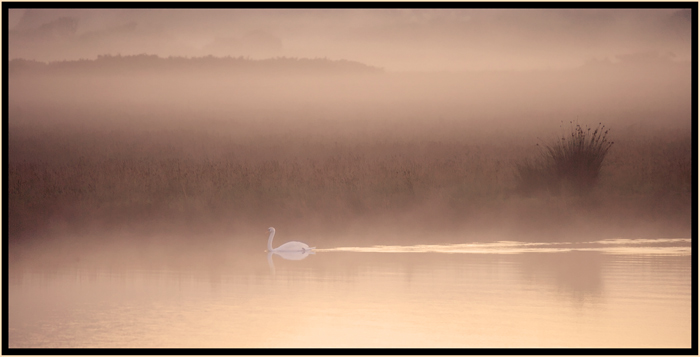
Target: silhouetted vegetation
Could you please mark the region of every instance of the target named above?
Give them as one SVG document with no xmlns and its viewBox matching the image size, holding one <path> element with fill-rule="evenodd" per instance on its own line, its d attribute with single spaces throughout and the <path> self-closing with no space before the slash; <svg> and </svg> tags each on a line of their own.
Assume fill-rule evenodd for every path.
<svg viewBox="0 0 700 357">
<path fill-rule="evenodd" d="M 333 73 L 346 74 L 379 73 L 384 71 L 380 68 L 374 67 L 359 62 L 344 60 L 331 60 L 324 58 L 295 58 L 281 57 L 259 60 L 241 57 L 217 57 L 211 56 L 187 58 L 183 57 L 170 57 L 164 58 L 154 55 L 141 54 L 125 56 L 102 55 L 93 60 L 88 59 L 68 61 L 43 62 L 21 59 L 14 59 L 8 64 L 11 74 L 83 74 L 87 75 L 104 74 L 116 74 L 143 73 L 154 74 L 181 73 L 196 70 L 201 74 L 212 73 L 226 74 L 241 73 L 284 74 L 329 74 Z"/>
<path fill-rule="evenodd" d="M 518 180 L 518 190 L 523 193 L 530 193 L 545 189 L 553 193 L 559 194 L 562 190 L 569 193 L 582 194 L 588 194 L 597 182 L 603 162 L 613 143 L 607 139 L 608 129 L 601 123 L 591 132 L 592 128 L 582 127 L 577 123 L 574 127 L 572 122 L 571 132 L 550 145 L 543 145 L 538 158 L 533 161 L 527 160 L 516 164 L 516 172 Z"/>
<path fill-rule="evenodd" d="M 603 165 L 595 190 L 590 190 L 588 200 L 580 201 L 565 196 L 533 199 L 508 194 L 521 180 L 502 163 L 524 160 L 526 140 L 497 142 L 433 141 L 429 139 L 370 136 L 363 140 L 266 134 L 264 124 L 258 129 L 238 127 L 246 133 L 245 139 L 194 128 L 141 132 L 130 129 L 110 130 L 14 128 L 10 143 L 11 160 L 8 164 L 9 230 L 12 237 L 48 232 L 145 226 L 160 230 L 234 229 L 274 224 L 307 229 L 361 230 L 377 224 L 404 229 L 457 230 L 467 228 L 472 232 L 515 229 L 520 235 L 539 234 L 539 240 L 566 235 L 565 229 L 585 236 L 594 225 L 576 226 L 581 218 L 599 222 L 621 235 L 631 231 L 629 225 L 658 224 L 666 233 L 679 220 L 690 226 L 690 197 L 691 191 L 690 138 L 678 140 L 673 133 L 654 140 L 629 141 L 610 157 L 615 164 Z M 224 134 L 232 131 L 208 122 L 206 126 Z M 649 228 L 648 234 L 661 234 Z"/>
</svg>

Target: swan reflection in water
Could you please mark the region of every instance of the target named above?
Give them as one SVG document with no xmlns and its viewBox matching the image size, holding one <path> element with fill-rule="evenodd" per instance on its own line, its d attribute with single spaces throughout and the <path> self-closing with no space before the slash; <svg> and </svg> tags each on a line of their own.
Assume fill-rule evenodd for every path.
<svg viewBox="0 0 700 357">
<path fill-rule="evenodd" d="M 287 260 L 301 260 L 306 258 L 306 257 L 316 253 L 312 250 L 307 250 L 304 252 L 274 252 L 268 251 L 267 255 L 267 259 L 270 270 L 272 274 L 275 274 L 275 268 L 272 257 L 273 255 L 277 255 Z"/>
<path fill-rule="evenodd" d="M 267 259 L 272 273 L 274 274 L 275 270 L 272 255 L 275 254 L 287 260 L 300 260 L 305 259 L 308 255 L 315 254 L 314 249 L 316 247 L 309 247 L 306 243 L 295 241 L 291 241 L 283 244 L 276 248 L 272 249 L 272 242 L 275 234 L 275 230 L 272 226 L 268 228 L 269 236 L 267 246 Z"/>
</svg>

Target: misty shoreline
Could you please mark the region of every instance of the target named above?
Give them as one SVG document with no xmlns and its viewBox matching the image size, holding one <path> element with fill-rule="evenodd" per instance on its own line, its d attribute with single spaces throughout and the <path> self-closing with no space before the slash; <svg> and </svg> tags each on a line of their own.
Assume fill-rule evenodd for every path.
<svg viewBox="0 0 700 357">
<path fill-rule="evenodd" d="M 115 62 L 116 73 L 134 73 L 126 76 L 99 76 L 87 70 L 83 75 L 28 75 L 11 71 L 9 111 L 9 237 L 13 243 L 54 235 L 88 235 L 108 231 L 127 231 L 145 235 L 179 231 L 186 235 L 250 232 L 273 225 L 288 232 L 291 237 L 323 233 L 328 241 L 340 242 L 343 236 L 387 236 L 387 242 L 366 241 L 367 245 L 406 242 L 433 235 L 446 243 L 451 239 L 497 240 L 515 235 L 527 240 L 549 241 L 623 237 L 687 237 L 691 228 L 691 156 L 689 66 L 647 57 L 640 63 L 595 63 L 577 70 L 533 72 L 395 73 L 278 76 L 261 73 L 226 78 L 219 70 L 193 67 L 158 76 L 123 64 L 170 60 L 149 56 L 103 58 Z M 529 197 L 515 191 L 514 164 L 537 155 L 537 146 L 557 138 L 573 120 L 581 124 L 605 123 L 615 144 L 604 164 L 598 186 L 588 197 L 539 193 Z M 76 61 L 69 65 L 79 69 L 88 62 Z"/>
<path fill-rule="evenodd" d="M 477 237 L 513 235 L 546 241 L 590 239 L 591 235 L 606 237 L 652 238 L 690 235 L 690 165 L 683 165 L 689 158 L 690 139 L 673 132 L 646 134 L 648 139 L 618 136 L 595 192 L 589 197 L 543 193 L 522 196 L 515 191 L 514 163 L 535 153 L 534 145 L 526 140 L 472 144 L 467 141 L 405 140 L 371 141 L 360 144 L 329 138 L 306 139 L 292 136 L 275 143 L 233 143 L 224 135 L 216 135 L 193 127 L 189 130 L 149 132 L 125 129 L 121 132 L 45 132 L 14 129 L 10 147 L 14 157 L 9 161 L 10 217 L 10 239 L 42 233 L 66 234 L 127 229 L 151 234 L 184 232 L 216 234 L 276 225 L 293 234 L 331 232 L 341 235 L 350 232 L 372 236 L 375 232 L 447 235 L 451 232 Z"/>
</svg>

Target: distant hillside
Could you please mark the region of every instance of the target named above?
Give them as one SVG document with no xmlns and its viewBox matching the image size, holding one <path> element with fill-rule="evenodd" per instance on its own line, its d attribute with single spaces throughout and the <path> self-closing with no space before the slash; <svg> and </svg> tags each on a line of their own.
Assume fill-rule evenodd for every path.
<svg viewBox="0 0 700 357">
<path fill-rule="evenodd" d="M 240 57 L 215 57 L 211 56 L 190 58 L 178 57 L 161 58 L 155 55 L 143 55 L 120 56 L 105 55 L 93 60 L 77 60 L 69 61 L 43 62 L 21 59 L 10 60 L 9 67 L 10 74 L 30 73 L 41 74 L 112 74 L 127 75 L 131 73 L 199 73 L 206 72 L 256 74 L 347 74 L 380 73 L 384 71 L 382 68 L 374 67 L 356 61 L 280 57 L 276 58 L 257 60 Z"/>
</svg>

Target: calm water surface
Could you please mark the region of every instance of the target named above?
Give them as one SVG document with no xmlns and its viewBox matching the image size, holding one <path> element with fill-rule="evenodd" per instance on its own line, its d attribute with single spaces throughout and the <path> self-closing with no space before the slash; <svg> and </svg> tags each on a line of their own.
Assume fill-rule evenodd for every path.
<svg viewBox="0 0 700 357">
<path fill-rule="evenodd" d="M 690 239 L 662 239 L 658 240 L 608 240 L 579 243 L 538 244 L 513 242 L 404 246 L 344 247 L 321 249 L 296 261 L 254 250 L 223 246 L 180 256 L 139 256 L 140 249 L 106 248 L 65 260 L 38 259 L 29 252 L 10 262 L 9 301 L 9 347 L 474 347 L 691 347 L 691 258 Z"/>
</svg>

